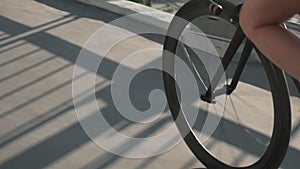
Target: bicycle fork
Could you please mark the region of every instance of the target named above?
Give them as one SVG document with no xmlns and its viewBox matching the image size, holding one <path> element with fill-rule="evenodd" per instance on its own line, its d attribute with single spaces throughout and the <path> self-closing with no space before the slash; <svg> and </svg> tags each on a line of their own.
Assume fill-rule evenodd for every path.
<svg viewBox="0 0 300 169">
<path fill-rule="evenodd" d="M 246 64 L 253 49 L 253 45 L 251 41 L 250 40 L 246 38 L 246 43 L 243 50 L 239 61 L 233 77 L 231 83 L 224 86 L 220 89 L 216 90 L 217 85 L 231 62 L 235 54 L 245 38 L 245 35 L 240 27 L 238 27 L 224 55 L 222 60 L 222 64 L 217 69 L 216 73 L 212 79 L 211 83 L 206 92 L 204 95 L 201 95 L 201 99 L 209 103 L 215 103 L 214 98 L 219 95 L 224 94 L 230 95 L 236 88 L 239 80 Z"/>
</svg>

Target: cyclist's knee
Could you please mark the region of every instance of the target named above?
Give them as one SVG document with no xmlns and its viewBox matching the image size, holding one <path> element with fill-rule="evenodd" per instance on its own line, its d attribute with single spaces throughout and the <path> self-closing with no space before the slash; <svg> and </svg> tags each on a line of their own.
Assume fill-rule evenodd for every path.
<svg viewBox="0 0 300 169">
<path fill-rule="evenodd" d="M 251 18 L 251 17 L 248 13 L 248 12 L 242 9 L 240 13 L 239 22 L 241 27 L 243 31 L 249 39 L 252 39 L 255 33 L 255 24 Z"/>
<path fill-rule="evenodd" d="M 246 0 L 240 12 L 239 21 L 242 28 L 247 37 L 251 40 L 253 40 L 254 37 L 255 39 L 256 32 L 258 29 L 266 25 L 271 23 L 270 19 L 272 19 L 267 16 L 263 10 L 265 9 L 264 6 L 266 5 L 264 1 L 260 0 Z"/>
</svg>

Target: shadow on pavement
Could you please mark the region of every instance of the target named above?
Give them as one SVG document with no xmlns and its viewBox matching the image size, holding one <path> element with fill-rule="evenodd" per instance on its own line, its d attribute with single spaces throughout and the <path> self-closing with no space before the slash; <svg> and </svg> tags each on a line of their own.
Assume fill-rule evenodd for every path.
<svg viewBox="0 0 300 169">
<path fill-rule="evenodd" d="M 69 20 L 60 24 L 21 38 L 11 41 L 0 46 L 2 47 L 16 43 L 21 40 L 33 44 L 38 47 L 66 60 L 71 63 L 53 71 L 40 78 L 30 82 L 0 97 L 2 99 L 10 96 L 21 91 L 25 88 L 45 79 L 54 74 L 60 72 L 68 67 L 73 66 L 81 49 L 81 47 L 63 39 L 45 32 L 51 29 L 74 21 L 79 18 L 86 17 L 102 21 L 107 23 L 119 17 L 117 15 L 98 10 L 97 8 L 85 6 L 74 1 L 50 0 L 45 1 L 40 0 L 36 1 L 61 10 L 71 13 L 60 19 L 70 18 Z M 79 123 L 75 123 L 45 140 L 41 141 L 30 148 L 5 161 L 0 163 L 0 168 L 14 168 L 35 169 L 47 167 L 52 163 L 61 159 L 74 150 L 90 141 L 90 139 L 84 132 Z M 45 124 L 56 119 L 60 116 L 69 111 L 74 109 L 72 98 L 71 99 L 33 119 L 17 129 L 1 136 L 0 141 L 0 147 L 3 148 L 12 142 L 18 139 Z M 133 94 L 131 97 L 133 103 L 137 109 L 144 110 L 148 109 L 149 104 L 145 104 L 148 95 L 151 90 L 156 89 L 163 90 L 162 79 L 161 73 L 157 71 L 147 71 L 136 79 L 136 85 L 132 86 Z M 123 119 L 114 106 L 111 96 L 111 85 L 100 90 L 96 91 L 96 97 L 105 101 L 107 105 L 103 110 L 104 115 L 111 125 L 120 131 L 124 130 L 132 124 L 130 121 Z M 21 23 L 12 20 L 3 16 L 0 17 L 1 30 L 12 37 L 37 28 L 31 28 Z M 104 77 L 108 80 L 111 80 L 115 70 L 120 64 L 108 58 L 103 57 L 100 67 L 97 73 L 100 76 Z M 108 152 L 92 162 L 84 168 L 104 168 L 112 165 L 121 158 Z M 12 109 L 1 114 L 1 118 L 31 104 L 36 101 L 71 83 L 71 81 L 67 81 L 28 101 Z M 152 136 L 155 132 L 160 130 L 162 125 L 173 120 L 170 118 L 153 121 L 148 129 L 141 132 L 136 137 Z M 299 163 L 298 157 L 300 156 L 300 151 L 290 146 L 289 152 L 283 165 L 286 168 L 292 168 Z M 136 169 L 144 167 L 156 161 L 155 157 L 140 165 Z M 264 86 L 261 81 L 256 81 L 255 76 L 253 76 L 252 84 L 262 87 Z M 91 59 L 97 62 L 101 56 L 91 52 Z M 155 37 L 149 37 L 157 42 L 162 42 L 162 39 Z M 59 19 L 40 26 L 41 27 L 61 20 Z M 83 99 L 81 104 L 87 104 L 87 99 Z M 22 72 L 17 72 L 11 76 L 17 76 Z M 12 77 L 8 76 L 0 81 L 4 81 Z M 230 125 L 236 125 L 229 121 L 224 121 Z M 79 65 L 88 69 L 90 66 L 83 65 Z M 133 69 L 124 66 L 129 72 Z M 26 57 L 29 53 L 19 57 Z M 9 61 L 14 63 L 17 59 Z M 93 116 L 87 118 L 94 118 Z"/>
</svg>

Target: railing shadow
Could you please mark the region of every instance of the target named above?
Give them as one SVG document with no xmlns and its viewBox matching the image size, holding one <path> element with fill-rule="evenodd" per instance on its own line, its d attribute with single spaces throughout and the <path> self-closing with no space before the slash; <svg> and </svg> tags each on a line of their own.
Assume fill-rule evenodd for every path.
<svg viewBox="0 0 300 169">
<path fill-rule="evenodd" d="M 0 164 L 0 168 L 26 168 L 34 169 L 46 167 L 56 161 L 63 158 L 73 151 L 91 140 L 84 132 L 79 123 L 75 123 L 44 140 L 38 143 Z M 42 50 L 46 50 L 58 57 L 63 59 L 71 63 L 65 66 L 73 66 L 82 47 L 69 42 L 61 37 L 54 36 L 45 31 L 55 28 L 54 26 L 9 42 L 1 46 L 10 45 L 22 40 L 37 46 Z M 75 110 L 71 98 L 60 105 L 42 113 L 43 114 L 34 118 L 18 128 L 0 137 L 0 147 L 3 148 L 14 141 L 31 132 L 45 124 L 55 120 L 67 112 Z M 75 19 L 55 26 L 58 26 L 72 22 L 79 18 L 86 17 L 102 21 L 107 23 L 119 17 L 108 12 L 99 11 L 98 9 L 77 4 L 75 1 L 50 0 L 46 1 L 39 0 L 39 2 L 55 8 L 61 10 L 69 12 Z M 136 79 L 136 86 L 133 86 L 133 95 L 131 96 L 133 104 L 139 109 L 146 110 L 149 106 L 145 101 L 151 89 L 163 89 L 162 84 L 162 76 L 160 72 L 152 71 L 144 73 L 145 77 L 140 77 Z M 134 124 L 129 121 L 124 120 L 115 107 L 111 95 L 111 86 L 107 86 L 96 91 L 96 97 L 106 102 L 107 106 L 102 109 L 104 115 L 108 120 L 112 126 L 121 131 Z M 91 52 L 92 60 L 98 61 L 100 57 L 103 59 L 97 74 L 107 80 L 111 80 L 114 72 L 118 66 L 125 66 L 124 70 L 133 71 L 132 69 L 109 59 Z M 27 32 L 33 29 L 21 23 L 8 19 L 3 16 L 0 20 L 1 26 L 1 30 L 12 36 L 3 40 L 8 40 L 14 36 Z M 56 86 L 13 108 L 1 114 L 1 118 L 21 109 L 26 106 L 28 106 L 46 96 L 66 86 L 72 84 L 70 80 Z M 105 152 L 101 157 L 87 165 L 87 168 L 103 168 L 113 165 L 120 157 Z M 12 91 L 0 96 L 0 100 L 9 97 L 13 94 L 23 92 L 27 87 L 39 82 L 55 73 L 60 73 L 66 68 L 62 67 L 40 78 L 30 82 Z M 168 122 L 172 122 L 172 118 L 167 118 L 152 122 L 149 128 L 140 132 L 136 137 L 143 137 L 151 135 L 155 132 L 160 130 L 162 125 Z M 290 146 L 286 160 L 283 164 L 284 167 L 291 168 L 298 164 L 297 156 L 300 157 L 300 151 Z M 157 42 L 162 42 L 161 37 L 147 35 L 146 37 Z M 138 167 L 144 167 L 156 161 L 154 157 Z M 253 84 L 259 86 L 263 86 L 262 81 L 257 81 L 253 75 Z M 81 105 L 88 104 L 90 95 L 82 99 Z M 38 26 L 38 28 L 52 24 L 58 20 Z M 21 72 L 5 77 L 4 80 L 14 76 L 18 76 Z M 18 61 L 14 59 L 2 64 L 4 66 L 12 62 Z M 90 71 L 91 71 L 87 65 L 79 65 Z M 233 122 L 227 121 L 228 125 L 235 125 Z M 144 99 L 139 99 L 141 95 L 146 98 Z M 149 81 L 145 87 L 145 81 Z M 25 53 L 21 58 L 27 56 Z M 189 165 L 184 167 L 188 169 Z M 122 125 L 118 124 L 122 121 Z M 102 133 L 95 133 L 100 135 Z"/>
</svg>

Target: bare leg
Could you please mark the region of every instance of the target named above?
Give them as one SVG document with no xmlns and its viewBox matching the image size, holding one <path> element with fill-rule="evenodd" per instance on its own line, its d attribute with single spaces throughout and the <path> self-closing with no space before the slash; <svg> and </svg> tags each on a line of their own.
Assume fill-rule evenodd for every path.
<svg viewBox="0 0 300 169">
<path fill-rule="evenodd" d="M 240 14 L 240 23 L 242 28 L 249 39 L 274 63 L 283 69 L 288 73 L 298 79 L 300 79 L 300 39 L 291 33 L 280 26 L 283 22 L 299 12 L 300 14 L 300 0 L 290 0 L 286 1 L 282 0 L 246 0 Z"/>
</svg>

